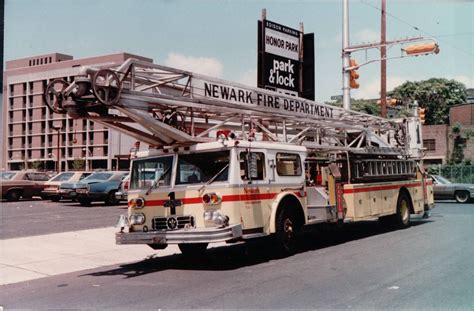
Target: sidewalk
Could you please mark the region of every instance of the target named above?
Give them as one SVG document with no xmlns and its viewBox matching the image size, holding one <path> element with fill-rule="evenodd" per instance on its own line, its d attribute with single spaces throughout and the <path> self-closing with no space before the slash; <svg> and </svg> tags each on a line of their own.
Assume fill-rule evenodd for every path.
<svg viewBox="0 0 474 311">
<path fill-rule="evenodd" d="M 38 236 L 0 240 L 0 285 L 15 283 L 29 280 L 104 266 L 143 260 L 149 256 L 165 256 L 180 252 L 177 245 L 171 245 L 163 250 L 154 250 L 145 245 L 115 245 L 115 237 L 116 227 L 105 228 L 61 233 Z"/>
</svg>

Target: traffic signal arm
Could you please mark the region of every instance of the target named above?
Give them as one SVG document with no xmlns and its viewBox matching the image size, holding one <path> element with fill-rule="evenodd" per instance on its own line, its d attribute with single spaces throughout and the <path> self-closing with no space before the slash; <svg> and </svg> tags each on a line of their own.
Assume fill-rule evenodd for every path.
<svg viewBox="0 0 474 311">
<path fill-rule="evenodd" d="M 407 55 L 417 55 L 428 54 L 433 53 L 438 54 L 440 50 L 438 44 L 434 43 L 428 43 L 426 44 L 416 45 L 412 45 L 407 47 L 403 49 Z"/>
</svg>

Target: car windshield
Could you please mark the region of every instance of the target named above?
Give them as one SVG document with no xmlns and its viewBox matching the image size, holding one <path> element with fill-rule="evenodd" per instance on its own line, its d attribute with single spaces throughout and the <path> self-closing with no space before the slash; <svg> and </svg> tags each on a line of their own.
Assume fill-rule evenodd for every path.
<svg viewBox="0 0 474 311">
<path fill-rule="evenodd" d="M 111 173 L 106 173 L 100 172 L 102 173 L 94 173 L 83 179 L 83 181 L 86 180 L 96 180 L 105 181 L 109 179 L 113 174 Z"/>
<path fill-rule="evenodd" d="M 58 182 L 68 181 L 74 174 L 75 173 L 69 173 L 65 172 L 56 176 L 49 181 L 53 181 Z"/>
<path fill-rule="evenodd" d="M 435 178 L 439 183 L 444 184 L 451 184 L 452 182 L 445 178 L 441 176 L 435 176 Z"/>
<path fill-rule="evenodd" d="M 152 185 L 153 181 L 159 180 L 164 185 L 170 185 L 171 177 L 170 173 L 173 160 L 173 156 L 166 156 L 166 157 L 142 159 L 138 160 L 134 160 L 132 166 L 130 182 L 130 189 L 139 189 L 148 188 Z M 162 175 L 166 173 L 163 177 Z"/>
<path fill-rule="evenodd" d="M 12 179 L 15 175 L 17 173 L 9 172 L 3 172 L 1 173 L 0 174 L 0 179 L 4 180 L 8 180 Z"/>
<path fill-rule="evenodd" d="M 179 155 L 178 160 L 178 166 L 176 176 L 176 184 L 194 184 L 205 183 L 213 179 L 213 181 L 226 181 L 228 178 L 228 165 L 230 160 L 229 151 L 219 151 L 217 152 L 195 153 L 196 154 Z"/>
</svg>

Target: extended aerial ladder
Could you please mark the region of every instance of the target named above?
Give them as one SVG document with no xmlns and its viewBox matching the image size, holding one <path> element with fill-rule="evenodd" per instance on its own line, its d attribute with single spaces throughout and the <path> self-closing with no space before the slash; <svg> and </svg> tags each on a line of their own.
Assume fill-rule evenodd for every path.
<svg viewBox="0 0 474 311">
<path fill-rule="evenodd" d="M 61 80 L 54 80 L 48 85 L 44 95 L 46 103 L 53 112 L 66 113 L 73 118 L 87 118 L 129 135 L 152 146 L 160 148 L 179 145 L 186 145 L 215 140 L 211 135 L 222 129 L 232 132 L 238 139 L 251 140 L 264 140 L 303 145 L 316 152 L 349 152 L 369 156 L 387 156 L 400 159 L 419 158 L 421 154 L 419 124 L 408 120 L 390 120 L 325 104 L 227 81 L 130 58 L 125 63 L 98 67 L 82 67 L 71 83 Z M 376 164 L 369 172 L 378 172 Z M 416 133 L 418 137 L 410 137 L 409 133 Z"/>
</svg>

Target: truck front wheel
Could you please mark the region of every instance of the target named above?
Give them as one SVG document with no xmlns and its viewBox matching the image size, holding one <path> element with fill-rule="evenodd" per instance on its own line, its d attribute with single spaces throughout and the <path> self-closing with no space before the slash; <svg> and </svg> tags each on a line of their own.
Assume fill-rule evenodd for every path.
<svg viewBox="0 0 474 311">
<path fill-rule="evenodd" d="M 298 248 L 298 242 L 299 234 L 301 233 L 303 224 L 300 218 L 296 212 L 284 206 L 278 213 L 276 219 L 276 231 L 275 235 L 277 242 L 279 251 L 286 255 L 295 253 Z"/>
</svg>

